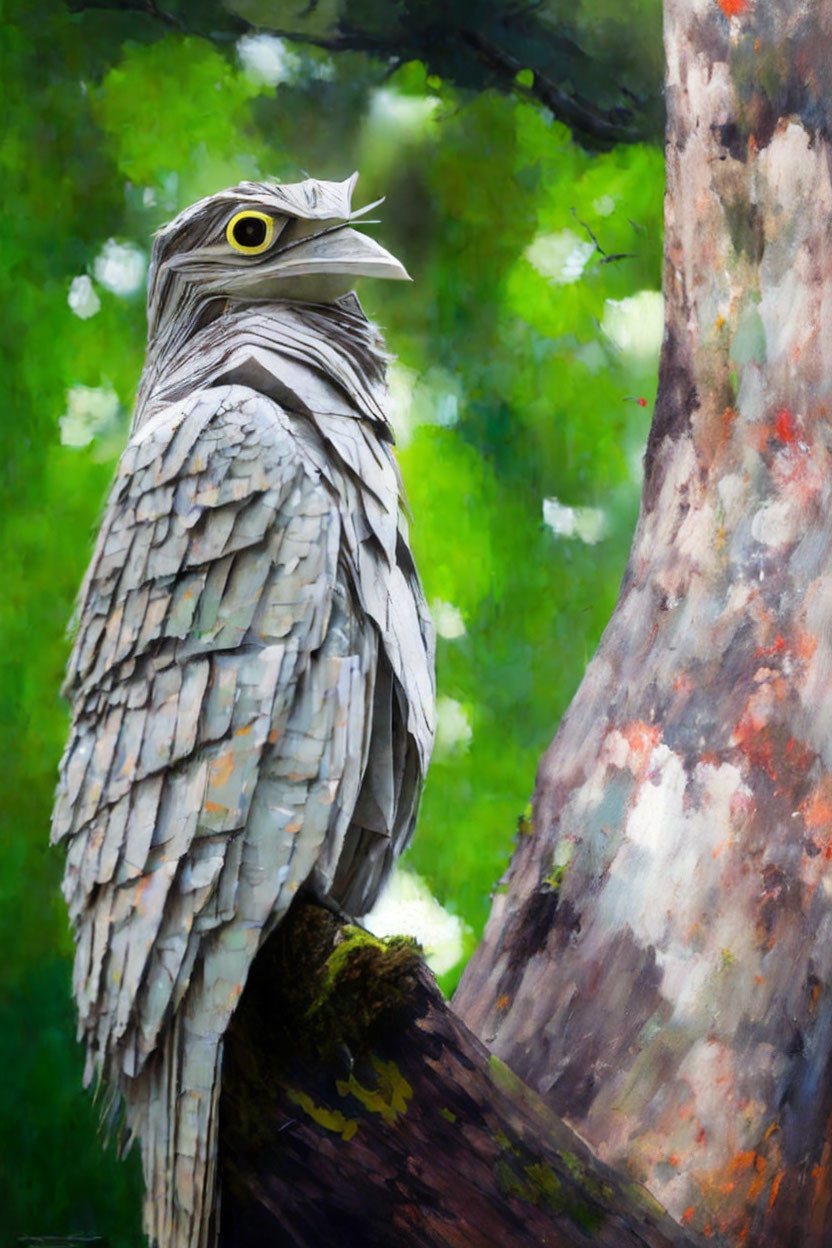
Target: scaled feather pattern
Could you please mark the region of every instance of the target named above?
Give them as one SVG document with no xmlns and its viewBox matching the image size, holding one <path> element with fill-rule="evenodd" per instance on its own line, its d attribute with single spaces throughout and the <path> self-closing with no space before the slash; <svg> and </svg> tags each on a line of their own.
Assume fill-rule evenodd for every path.
<svg viewBox="0 0 832 1248">
<path fill-rule="evenodd" d="M 358 916 L 370 909 L 394 859 L 410 838 L 434 735 L 433 630 L 411 554 L 387 411 L 384 347 L 349 287 L 354 276 L 407 277 L 393 256 L 350 225 L 353 178 L 344 183 L 244 184 L 192 205 L 156 235 L 148 282 L 148 350 L 129 441 L 120 460 L 91 563 L 82 587 L 65 687 L 74 713 L 61 768 L 51 837 L 66 846 L 64 889 L 76 942 L 74 989 L 89 1081 L 98 1076 L 126 1105 L 128 1137 L 140 1139 L 146 1187 L 145 1226 L 152 1248 L 208 1248 L 216 1234 L 216 1143 L 223 1037 L 259 947 L 303 886 Z M 248 211 L 273 223 L 273 241 L 255 253 L 234 247 L 233 220 Z"/>
</svg>

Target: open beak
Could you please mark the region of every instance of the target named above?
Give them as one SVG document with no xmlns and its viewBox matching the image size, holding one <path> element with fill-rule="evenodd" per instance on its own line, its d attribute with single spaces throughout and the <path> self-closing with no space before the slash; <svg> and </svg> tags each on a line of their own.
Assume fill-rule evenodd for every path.
<svg viewBox="0 0 832 1248">
<path fill-rule="evenodd" d="M 364 276 L 397 280 L 411 280 L 403 265 L 390 253 L 370 237 L 346 225 L 294 242 L 275 254 L 268 268 L 270 276 L 285 278 L 319 275 Z"/>
</svg>

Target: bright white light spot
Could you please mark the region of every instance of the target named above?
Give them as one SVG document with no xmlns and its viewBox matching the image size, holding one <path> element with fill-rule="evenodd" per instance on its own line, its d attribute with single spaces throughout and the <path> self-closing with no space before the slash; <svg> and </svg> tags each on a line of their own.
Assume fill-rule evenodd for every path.
<svg viewBox="0 0 832 1248">
<path fill-rule="evenodd" d="M 296 77 L 302 63 L 300 57 L 287 49 L 283 40 L 271 34 L 254 34 L 242 37 L 237 44 L 237 51 L 244 71 L 253 80 L 264 85 L 273 86 Z"/>
<path fill-rule="evenodd" d="M 411 440 L 417 426 L 429 424 L 451 427 L 457 424 L 459 417 L 460 396 L 457 379 L 439 368 L 432 368 L 422 375 L 398 363 L 393 363 L 388 370 L 388 385 L 390 396 L 390 407 L 389 416 L 399 448 L 407 446 Z"/>
<path fill-rule="evenodd" d="M 120 406 L 118 396 L 112 389 L 105 387 L 88 387 L 81 385 L 72 386 L 66 393 L 67 411 L 59 420 L 61 441 L 64 445 L 77 448 L 84 447 L 116 417 Z"/>
<path fill-rule="evenodd" d="M 625 354 L 635 357 L 644 364 L 657 357 L 661 345 L 664 321 L 664 307 L 661 292 L 644 290 L 620 301 L 609 299 L 605 301 L 602 328 L 607 337 Z"/>
<path fill-rule="evenodd" d="M 436 702 L 437 724 L 435 748 L 435 757 L 440 758 L 453 753 L 466 751 L 472 739 L 472 729 L 465 708 L 456 700 L 446 696 L 440 696 Z"/>
<path fill-rule="evenodd" d="M 373 124 L 414 134 L 426 127 L 439 103 L 437 97 L 428 97 L 407 95 L 390 88 L 380 88 L 372 92 L 370 101 L 369 120 Z"/>
<path fill-rule="evenodd" d="M 73 313 L 81 319 L 88 319 L 96 314 L 100 310 L 101 304 L 100 299 L 92 284 L 90 277 L 86 275 L 81 275 L 74 278 L 71 283 L 68 295 L 68 304 Z"/>
<path fill-rule="evenodd" d="M 601 509 L 590 507 L 574 507 L 563 504 L 556 498 L 543 499 L 543 521 L 557 537 L 575 537 L 587 544 L 595 545 L 607 535 L 607 523 L 605 514 Z"/>
<path fill-rule="evenodd" d="M 146 259 L 144 253 L 134 245 L 117 243 L 114 239 L 109 239 L 102 248 L 94 263 L 94 276 L 100 284 L 118 296 L 126 296 L 132 294 L 140 288 L 144 279 L 146 267 Z"/>
<path fill-rule="evenodd" d="M 556 284 L 569 284 L 576 281 L 581 275 L 587 262 L 596 249 L 591 242 L 582 240 L 569 229 L 560 232 L 536 237 L 525 251 L 526 258 L 540 274 Z"/>
<path fill-rule="evenodd" d="M 610 195 L 606 194 L 596 199 L 592 205 L 594 211 L 600 216 L 606 217 L 612 214 L 615 208 L 616 203 L 615 198 Z"/>
<path fill-rule="evenodd" d="M 393 872 L 386 886 L 370 913 L 363 918 L 362 923 L 376 936 L 408 935 L 414 937 L 423 946 L 428 964 L 437 976 L 445 973 L 457 964 L 463 955 L 466 926 L 461 919 L 445 910 L 433 896 L 425 883 L 414 873 L 396 868 Z"/>
<path fill-rule="evenodd" d="M 438 636 L 448 640 L 454 640 L 466 634 L 466 627 L 460 610 L 452 604 L 435 598 L 429 605 Z"/>
<path fill-rule="evenodd" d="M 443 427 L 449 428 L 453 427 L 458 423 L 459 415 L 459 407 L 458 396 L 454 393 L 437 393 L 436 400 L 436 423 Z"/>
</svg>

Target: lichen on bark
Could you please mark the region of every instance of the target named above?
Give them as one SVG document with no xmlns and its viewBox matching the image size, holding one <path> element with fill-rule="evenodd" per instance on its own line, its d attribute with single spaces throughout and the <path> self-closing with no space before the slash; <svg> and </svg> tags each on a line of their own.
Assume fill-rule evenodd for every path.
<svg viewBox="0 0 832 1248">
<path fill-rule="evenodd" d="M 656 413 L 647 452 L 642 510 L 616 611 L 538 775 L 533 835 L 519 844 L 487 929 L 454 1001 L 468 1023 L 611 1161 L 641 1180 L 685 1224 L 735 1245 L 821 1245 L 832 1235 L 832 941 L 832 706 L 828 694 L 832 662 L 832 372 L 832 182 L 829 175 L 829 7 L 790 0 L 665 0 L 668 127 L 665 262 L 666 332 Z M 541 906 L 541 880 L 567 846 L 569 863 L 552 906 Z"/>
</svg>

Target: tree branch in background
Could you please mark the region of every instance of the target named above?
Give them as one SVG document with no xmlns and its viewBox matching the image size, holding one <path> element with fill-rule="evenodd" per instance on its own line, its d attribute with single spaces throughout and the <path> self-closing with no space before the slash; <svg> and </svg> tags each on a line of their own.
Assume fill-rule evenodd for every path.
<svg viewBox="0 0 832 1248">
<path fill-rule="evenodd" d="M 104 10 L 148 16 L 169 28 L 224 43 L 251 31 L 273 34 L 292 43 L 305 43 L 333 53 L 360 52 L 397 65 L 416 60 L 450 85 L 479 92 L 489 88 L 518 93 L 541 103 L 587 147 L 608 148 L 618 143 L 660 139 L 664 123 L 659 70 L 645 57 L 623 64 L 621 39 L 611 34 L 589 52 L 585 48 L 587 31 L 572 27 L 554 2 L 510 5 L 489 0 L 450 4 L 443 0 L 424 0 L 417 4 L 392 5 L 382 0 L 357 7 L 344 0 L 321 16 L 316 5 L 284 0 L 218 0 L 170 0 L 162 10 L 153 0 L 66 0 L 73 12 Z"/>
</svg>

